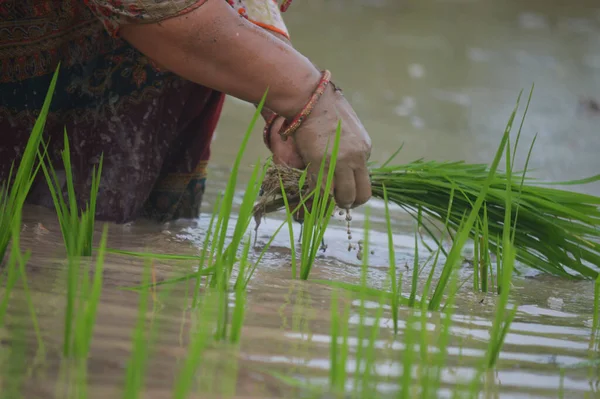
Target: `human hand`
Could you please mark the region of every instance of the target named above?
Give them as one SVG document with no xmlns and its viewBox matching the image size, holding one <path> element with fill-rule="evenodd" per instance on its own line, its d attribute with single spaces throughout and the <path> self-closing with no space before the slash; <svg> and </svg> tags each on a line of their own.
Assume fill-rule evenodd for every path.
<svg viewBox="0 0 600 399">
<path fill-rule="evenodd" d="M 317 177 L 326 148 L 328 149 L 326 167 L 328 166 L 338 124 L 341 120 L 341 128 L 340 141 L 333 184 L 333 194 L 339 208 L 348 209 L 359 206 L 367 202 L 372 195 L 371 186 L 367 165 L 371 150 L 371 139 L 352 108 L 340 91 L 334 88 L 333 84 L 329 84 L 307 119 L 305 119 L 293 135 L 293 139 L 283 140 L 278 134 L 284 121 L 283 117 L 277 117 L 274 121 L 268 134 L 269 143 L 274 156 L 274 162 L 301 169 L 308 167 L 309 173 L 313 176 Z"/>
<path fill-rule="evenodd" d="M 280 165 L 285 165 L 292 168 L 300 169 L 304 169 L 306 165 L 299 153 L 295 143 L 293 140 L 283 140 L 278 133 L 283 125 L 285 118 L 277 115 L 276 118 L 272 123 L 270 129 L 266 134 L 268 135 L 265 139 L 265 143 L 271 151 L 273 155 L 273 163 Z"/>
<path fill-rule="evenodd" d="M 328 165 L 335 138 L 338 122 L 341 122 L 341 127 L 339 147 L 333 182 L 334 198 L 339 208 L 348 209 L 359 206 L 367 202 L 372 195 L 370 178 L 367 167 L 367 162 L 370 157 L 371 149 L 371 140 L 366 130 L 351 106 L 340 91 L 331 82 L 306 120 L 302 123 L 293 136 L 298 152 L 307 165 L 311 175 L 317 176 L 323 157 L 327 156 L 326 167 Z"/>
</svg>

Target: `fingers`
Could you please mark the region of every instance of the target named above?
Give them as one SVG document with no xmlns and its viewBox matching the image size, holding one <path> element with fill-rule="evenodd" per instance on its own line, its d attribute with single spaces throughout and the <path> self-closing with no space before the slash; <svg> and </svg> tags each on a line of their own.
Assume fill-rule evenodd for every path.
<svg viewBox="0 0 600 399">
<path fill-rule="evenodd" d="M 311 163 L 307 165 L 307 174 L 309 186 L 310 190 L 314 190 L 317 188 L 318 184 L 322 184 L 321 189 L 324 190 L 325 188 L 323 182 L 318 183 L 316 180 L 317 180 L 320 168 L 320 165 L 316 163 Z"/>
<path fill-rule="evenodd" d="M 278 118 L 273 124 L 269 133 L 269 137 L 270 149 L 273 154 L 273 163 L 281 165 L 286 165 L 292 168 L 302 169 L 306 166 L 300 155 L 293 140 L 289 140 L 283 141 L 278 133 L 284 120 L 283 118 Z"/>
<path fill-rule="evenodd" d="M 372 194 L 371 184 L 370 177 L 368 171 L 366 167 L 362 167 L 354 171 L 354 174 L 356 186 L 356 195 L 353 207 L 357 207 L 364 204 L 371 198 Z"/>
<path fill-rule="evenodd" d="M 357 190 L 355 179 L 354 171 L 345 165 L 344 166 L 340 165 L 335 171 L 334 180 L 334 197 L 338 206 L 343 209 L 348 209 L 354 206 Z"/>
</svg>

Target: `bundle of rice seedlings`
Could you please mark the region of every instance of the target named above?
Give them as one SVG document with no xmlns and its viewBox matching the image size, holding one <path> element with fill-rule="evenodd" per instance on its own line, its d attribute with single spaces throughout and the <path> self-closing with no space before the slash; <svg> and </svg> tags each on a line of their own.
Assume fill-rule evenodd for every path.
<svg viewBox="0 0 600 399">
<path fill-rule="evenodd" d="M 253 212 L 255 221 L 258 227 L 264 215 L 285 209 L 285 200 L 282 194 L 281 184 L 283 184 L 284 191 L 290 208 L 296 210 L 293 215 L 296 221 L 300 221 L 302 218 L 300 209 L 296 209 L 302 200 L 303 197 L 307 197 L 310 191 L 309 187 L 311 182 L 310 178 L 306 179 L 301 186 L 300 181 L 304 171 L 282 165 L 272 163 L 267 170 L 261 187 L 260 196 L 254 207 Z"/>
<path fill-rule="evenodd" d="M 533 268 L 556 275 L 571 276 L 573 271 L 585 277 L 596 278 L 598 273 L 593 266 L 600 265 L 600 245 L 598 238 L 600 231 L 600 197 L 542 186 L 543 182 L 525 178 L 527 183 L 520 185 L 522 174 L 517 174 L 509 185 L 506 173 L 496 173 L 485 199 L 484 206 L 479 214 L 480 226 L 487 224 L 487 236 L 476 226 L 471 230 L 471 237 L 475 239 L 484 238 L 495 254 L 500 248 L 499 239 L 502 235 L 507 188 L 512 193 L 510 197 L 513 216 L 516 220 L 513 232 L 517 260 Z M 481 164 L 425 162 L 418 161 L 409 164 L 378 168 L 371 170 L 373 197 L 383 198 L 383 186 L 387 188 L 389 200 L 414 215 L 414 209 L 420 207 L 430 220 L 444 222 L 453 195 L 449 221 L 450 227 L 457 229 L 464 215 L 470 208 L 478 196 L 481 185 L 487 176 L 487 166 Z M 598 181 L 600 177 L 596 177 L 576 182 L 554 183 L 559 184 L 571 184 Z"/>
<path fill-rule="evenodd" d="M 412 216 L 435 242 L 441 235 L 450 235 L 459 230 L 482 193 L 483 202 L 469 235 L 482 249 L 482 262 L 489 263 L 490 254 L 502 254 L 504 227 L 507 221 L 512 229 L 510 239 L 516 260 L 529 267 L 554 275 L 572 278 L 597 278 L 600 264 L 600 197 L 561 189 L 556 187 L 592 183 L 600 180 L 600 175 L 581 180 L 553 183 L 544 182 L 526 176 L 528 157 L 524 170 L 519 172 L 512 171 L 514 155 L 520 137 L 520 128 L 512 155 L 508 138 L 518 106 L 518 101 L 506 127 L 500 151 L 507 147 L 507 167 L 504 173 L 483 164 L 471 164 L 464 162 L 439 162 L 418 160 L 407 164 L 390 165 L 395 155 L 380 166 L 370 165 L 370 172 L 373 197 L 384 200 L 384 191 L 387 191 L 387 200 L 398 205 Z M 280 165 L 271 165 L 263 182 L 263 191 L 254 208 L 254 215 L 258 225 L 265 214 L 285 209 L 280 179 L 289 204 L 298 204 L 311 193 L 310 179 L 302 177 L 303 171 Z M 476 267 L 481 259 L 477 258 L 473 261 Z M 297 221 L 301 221 L 301 215 L 294 215 Z"/>
<path fill-rule="evenodd" d="M 594 266 L 600 265 L 600 197 L 543 186 L 549 184 L 525 177 L 525 184 L 520 184 L 522 174 L 514 173 L 509 187 L 506 173 L 497 172 L 488 191 L 477 223 L 471 231 L 471 239 L 486 239 L 492 254 L 502 249 L 498 238 L 502 236 L 507 188 L 511 189 L 512 214 L 517 218 L 513 231 L 517 260 L 530 267 L 555 275 L 574 277 L 573 271 L 586 278 L 597 278 L 598 272 Z M 417 220 L 417 209 L 421 208 L 423 215 L 432 225 L 439 224 L 444 225 L 449 214 L 448 227 L 456 231 L 476 200 L 489 171 L 486 165 L 461 162 L 425 162 L 420 160 L 411 163 L 393 166 L 371 167 L 372 196 L 383 200 L 385 186 L 389 201 L 398 205 Z M 310 189 L 308 179 L 300 189 L 298 182 L 303 171 L 280 165 L 271 165 L 263 184 L 263 191 L 254 208 L 254 215 L 258 225 L 263 215 L 285 209 L 279 178 L 280 175 L 290 204 L 299 203 L 301 196 L 308 196 Z M 442 231 L 439 227 L 423 225 L 435 241 Z M 600 180 L 600 175 L 589 179 L 553 184 L 583 184 Z M 487 223 L 486 235 L 480 227 Z"/>
</svg>

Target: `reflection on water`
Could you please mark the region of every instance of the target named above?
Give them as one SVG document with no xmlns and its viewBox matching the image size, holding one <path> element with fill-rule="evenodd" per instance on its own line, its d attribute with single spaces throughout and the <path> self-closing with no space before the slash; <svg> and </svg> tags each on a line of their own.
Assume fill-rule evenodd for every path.
<svg viewBox="0 0 600 399">
<path fill-rule="evenodd" d="M 408 162 L 419 158 L 489 162 L 519 90 L 536 83 L 533 101 L 523 130 L 524 144 L 539 134 L 531 163 L 535 175 L 550 180 L 579 178 L 598 173 L 600 142 L 597 138 L 600 117 L 584 99 L 600 99 L 600 8 L 594 0 L 573 2 L 464 0 L 425 1 L 326 0 L 294 3 L 286 15 L 294 44 L 320 65 L 331 69 L 373 136 L 373 160 L 383 160 L 404 142 L 398 162 Z M 246 315 L 240 354 L 216 347 L 206 353 L 207 362 L 217 368 L 203 367 L 201 388 L 236 387 L 238 397 L 292 397 L 303 391 L 283 383 L 273 372 L 300 378 L 310 384 L 327 383 L 329 363 L 330 287 L 312 282 L 291 282 L 288 231 L 281 230 L 250 284 Z M 518 304 L 518 312 L 500 357 L 499 370 L 488 378 L 488 393 L 517 398 L 556 397 L 561 383 L 566 398 L 596 397 L 598 390 L 597 368 L 573 367 L 598 356 L 590 347 L 593 288 L 589 282 L 571 282 L 527 271 L 514 281 L 512 300 Z M 23 296 L 17 291 L 7 318 L 7 328 L 0 331 L 0 367 L 3 375 L 24 376 L 0 380 L 2 392 L 25 388 L 29 397 L 57 397 L 54 385 L 59 367 L 65 300 L 64 257 L 59 230 L 52 213 L 29 207 L 23 234 L 23 247 L 34 249 L 28 268 L 30 287 L 43 330 L 45 353 L 38 352 Z M 143 261 L 112 255 L 107 258 L 104 286 L 89 364 L 89 398 L 120 397 L 137 313 L 138 294 L 118 288 L 140 283 Z M 467 284 L 458 295 L 448 347 L 448 358 L 441 375 L 440 397 L 453 397 L 455 384 L 472 379 L 475 365 L 485 355 L 495 302 L 494 296 L 472 293 Z M 174 287 L 169 298 L 157 304 L 146 316 L 160 320 L 160 337 L 148 365 L 145 398 L 173 397 L 171 387 L 187 353 L 187 345 L 193 322 L 185 283 Z M 110 227 L 109 247 L 169 253 L 197 254 L 209 218 L 203 217 L 198 224 L 182 223 L 156 227 L 142 222 Z M 228 101 L 214 144 L 209 191 L 203 208 L 208 211 L 226 177 L 236 146 L 254 109 L 238 101 Z M 318 256 L 311 278 L 358 283 L 361 263 L 348 247 L 344 221 L 336 217 L 326 235 L 328 250 Z M 394 393 L 403 370 L 407 312 L 400 311 L 400 336 L 394 340 L 389 310 L 386 306 L 375 347 L 380 392 Z M 373 200 L 369 286 L 383 287 L 387 274 L 387 235 L 383 233 L 382 203 Z M 404 293 L 409 289 L 414 253 L 413 222 L 397 208 L 392 208 L 397 266 L 404 275 Z M 275 214 L 257 230 L 258 249 L 250 251 L 254 260 L 283 219 Z M 158 281 L 177 275 L 194 265 L 159 261 L 154 264 Z M 353 373 L 358 317 L 354 302 L 349 321 L 350 330 L 348 370 Z M 245 158 L 247 165 L 266 155 L 257 128 L 255 146 L 250 147 Z M 353 242 L 361 239 L 363 214 L 359 210 L 353 217 Z M 424 326 L 430 334 L 440 328 L 441 315 L 432 313 Z M 376 303 L 371 303 L 366 323 L 374 323 Z M 14 355 L 17 342 L 22 342 L 24 358 Z M 468 278 L 473 270 L 465 265 L 460 278 Z M 39 357 L 34 369 L 22 360 Z M 598 185 L 580 188 L 600 195 Z M 429 254 L 422 245 L 418 256 L 424 260 Z M 560 367 L 572 367 L 561 381 Z"/>
</svg>

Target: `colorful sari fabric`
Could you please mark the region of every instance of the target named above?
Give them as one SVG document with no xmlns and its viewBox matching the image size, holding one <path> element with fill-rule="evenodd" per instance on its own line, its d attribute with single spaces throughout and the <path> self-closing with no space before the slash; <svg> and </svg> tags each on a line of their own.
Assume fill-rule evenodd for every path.
<svg viewBox="0 0 600 399">
<path fill-rule="evenodd" d="M 45 131 L 45 140 L 49 139 L 51 156 L 59 170 L 64 128 L 68 133 L 77 199 L 82 207 L 89 199 L 92 169 L 104 154 L 103 171 L 97 203 L 97 219 L 123 223 L 144 215 L 160 222 L 183 217 L 197 217 L 205 187 L 207 165 L 210 155 L 210 143 L 223 106 L 224 95 L 159 69 L 146 57 L 119 37 L 119 27 L 132 23 L 153 23 L 191 11 L 201 6 L 207 0 L 0 0 L 0 182 L 7 180 L 12 163 L 18 163 L 47 92 L 52 75 L 60 61 L 61 69 Z M 240 14 L 260 26 L 288 36 L 275 0 L 227 0 Z M 27 201 L 49 207 L 54 206 L 41 175 Z"/>
</svg>

